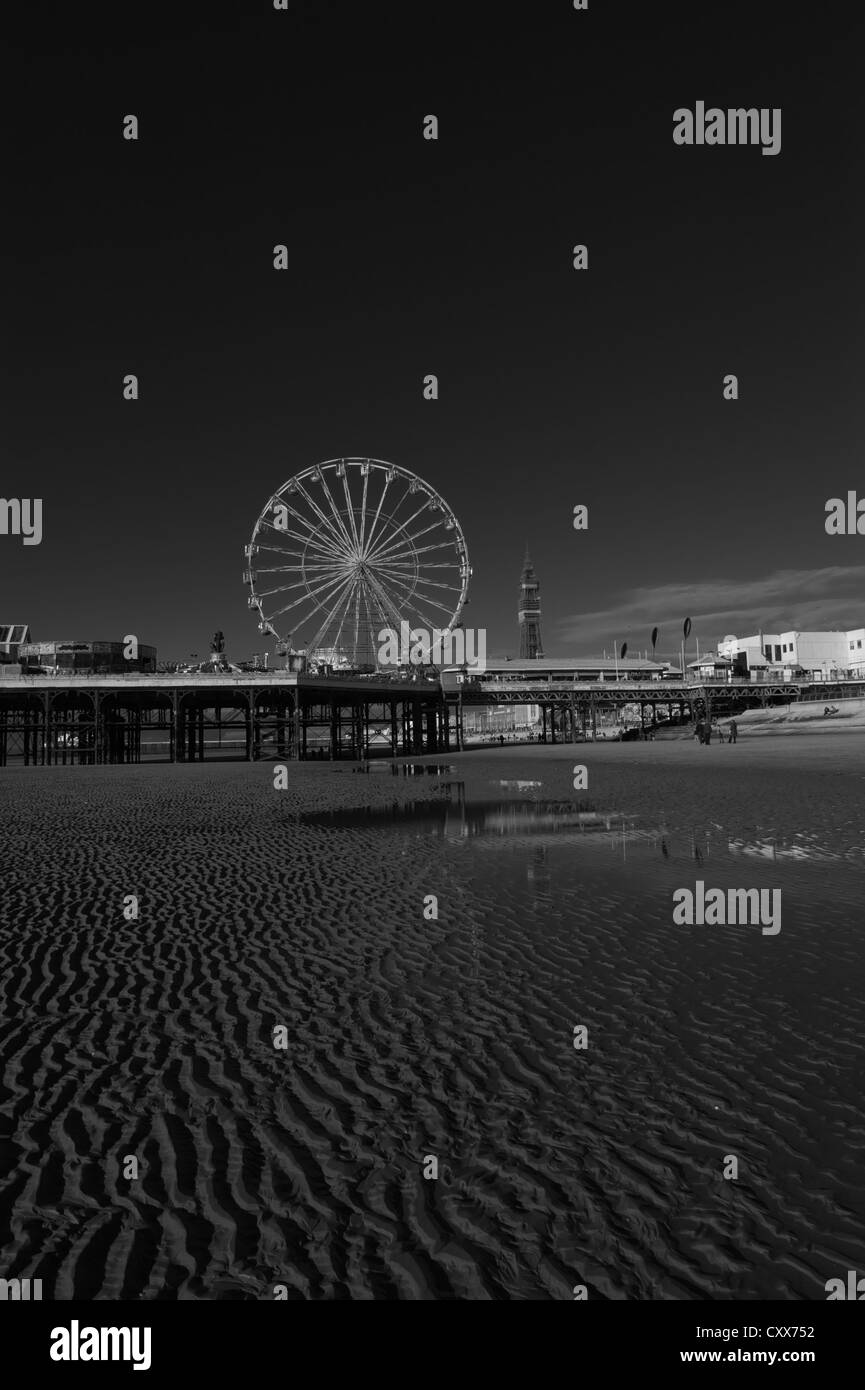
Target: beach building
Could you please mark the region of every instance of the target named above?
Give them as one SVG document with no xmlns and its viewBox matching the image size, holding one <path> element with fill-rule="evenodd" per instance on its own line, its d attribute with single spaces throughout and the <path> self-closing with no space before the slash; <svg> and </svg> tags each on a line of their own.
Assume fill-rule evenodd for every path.
<svg viewBox="0 0 865 1390">
<path fill-rule="evenodd" d="M 17 663 L 19 659 L 19 651 L 22 644 L 30 642 L 30 627 L 25 624 L 0 624 L 0 665 Z"/>
<path fill-rule="evenodd" d="M 865 678 L 865 628 L 847 631 L 846 635 L 848 648 L 847 655 L 847 663 L 851 676 L 858 678 Z"/>
<path fill-rule="evenodd" d="M 821 631 L 790 631 L 779 633 L 760 633 L 744 638 L 728 635 L 718 645 L 718 655 L 731 661 L 734 675 L 746 676 L 767 668 L 778 668 L 786 672 L 794 669 L 814 674 L 816 678 L 828 680 L 848 677 L 861 677 L 865 672 L 865 628 L 847 632 L 839 630 Z"/>
<path fill-rule="evenodd" d="M 139 644 L 137 657 L 132 658 L 125 656 L 128 644 L 122 641 L 97 642 L 50 641 L 41 643 L 25 642 L 18 647 L 18 659 L 23 674 L 61 673 L 65 675 L 156 673 L 156 648 Z"/>
<path fill-rule="evenodd" d="M 707 655 L 687 664 L 687 670 L 701 679 L 711 681 L 725 681 L 729 679 L 733 671 L 733 663 L 728 657 L 715 656 Z"/>
</svg>

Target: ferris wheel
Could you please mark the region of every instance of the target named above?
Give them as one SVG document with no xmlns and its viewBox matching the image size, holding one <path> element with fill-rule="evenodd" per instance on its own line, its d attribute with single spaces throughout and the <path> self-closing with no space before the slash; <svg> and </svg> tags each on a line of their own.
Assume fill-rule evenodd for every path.
<svg viewBox="0 0 865 1390">
<path fill-rule="evenodd" d="M 342 667 L 376 666 L 382 628 L 400 632 L 402 623 L 446 633 L 459 624 L 471 573 L 466 543 L 456 517 L 438 493 L 409 470 L 374 459 L 347 458 L 327 461 L 297 473 L 273 495 L 259 517 L 244 553 L 250 565 L 243 577 L 250 588 L 248 607 L 259 610 L 259 631 L 273 635 L 286 652 L 297 652 Z"/>
</svg>

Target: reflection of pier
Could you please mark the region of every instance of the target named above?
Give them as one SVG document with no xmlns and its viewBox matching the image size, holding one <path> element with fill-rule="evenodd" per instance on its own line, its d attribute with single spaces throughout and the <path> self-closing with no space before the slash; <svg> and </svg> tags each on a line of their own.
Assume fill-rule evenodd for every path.
<svg viewBox="0 0 865 1390">
<path fill-rule="evenodd" d="M 479 838 L 529 838 L 536 844 L 551 844 L 559 840 L 601 835 L 618 843 L 628 840 L 643 840 L 654 837 L 633 827 L 633 819 L 615 811 L 606 812 L 584 809 L 572 802 L 500 800 L 466 801 L 464 782 L 447 780 L 434 789 L 443 794 L 433 799 L 371 807 L 356 807 L 324 812 L 310 812 L 301 816 L 302 823 L 337 829 L 392 825 L 402 822 L 433 836 L 464 839 Z"/>
<path fill-rule="evenodd" d="M 222 674 L 185 676 L 27 677 L 0 678 L 0 766 L 17 759 L 27 765 L 129 763 L 145 761 L 200 762 L 213 757 L 300 759 L 319 757 L 360 759 L 378 750 L 394 756 L 433 754 L 454 748 L 459 734 L 450 717 L 451 711 L 437 682 L 350 677 L 317 678 L 283 673 L 270 677 L 262 673 L 239 676 Z"/>
</svg>

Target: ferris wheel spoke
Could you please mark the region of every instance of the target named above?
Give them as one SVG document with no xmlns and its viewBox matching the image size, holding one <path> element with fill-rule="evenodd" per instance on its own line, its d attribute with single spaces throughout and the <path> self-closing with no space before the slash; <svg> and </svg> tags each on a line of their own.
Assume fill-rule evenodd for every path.
<svg viewBox="0 0 865 1390">
<path fill-rule="evenodd" d="M 414 587 L 407 583 L 391 579 L 389 588 L 383 590 L 386 594 L 392 610 L 396 615 L 397 624 L 406 620 L 406 609 L 414 600 Z M 429 624 L 428 615 L 422 611 L 414 601 L 414 611 L 408 619 L 410 623 L 415 614 Z M 400 589 L 406 590 L 403 594 L 394 591 Z"/>
<path fill-rule="evenodd" d="M 323 631 L 316 635 L 316 647 L 325 643 L 332 648 L 335 657 L 337 655 L 344 625 L 357 590 L 357 580 L 355 576 L 352 587 L 348 590 L 339 626 L 332 638 L 328 630 L 334 620 L 332 615 Z"/>
<path fill-rule="evenodd" d="M 407 602 L 414 598 L 418 606 L 418 611 L 421 611 L 419 605 L 421 601 L 430 606 L 439 609 L 453 617 L 455 612 L 452 607 L 443 605 L 436 600 L 426 596 L 415 596 L 416 587 L 416 583 L 411 589 L 404 601 Z M 394 580 L 390 580 L 394 586 L 408 588 L 404 581 Z M 426 615 L 422 614 L 427 622 Z"/>
<path fill-rule="evenodd" d="M 376 525 L 380 518 L 381 507 L 385 499 L 390 482 L 388 478 L 381 496 L 375 520 L 368 539 L 364 557 L 369 558 L 374 539 Z M 398 500 L 390 513 L 386 513 L 385 520 L 389 521 L 394 519 L 403 504 L 410 494 L 410 485 Z"/>
<path fill-rule="evenodd" d="M 285 613 L 305 602 L 312 601 L 314 608 L 321 608 L 324 604 L 318 602 L 318 596 L 329 590 L 336 592 L 344 585 L 350 583 L 353 575 L 349 575 L 345 578 L 329 580 L 315 589 L 304 586 L 306 591 L 303 597 L 287 605 L 271 616 L 277 616 Z M 285 586 L 285 591 L 291 588 L 300 586 Z M 275 590 L 271 593 L 282 592 L 279 590 Z M 328 601 L 332 594 L 328 594 Z"/>
<path fill-rule="evenodd" d="M 361 515 L 360 551 L 363 555 L 364 545 L 364 536 L 367 517 L 367 495 L 368 491 L 369 469 L 363 475 L 363 484 L 361 506 Z"/>
<path fill-rule="evenodd" d="M 333 538 L 318 534 L 314 529 L 312 521 L 282 499 L 280 505 L 285 507 L 286 512 L 306 528 L 309 538 L 299 537 L 297 538 L 307 545 L 317 543 L 319 549 L 329 548 L 334 555 L 342 555 L 342 538 L 338 536 Z M 286 534 L 279 525 L 274 525 L 273 521 L 266 521 L 266 525 L 278 535 Z"/>
<path fill-rule="evenodd" d="M 321 590 L 312 590 L 309 585 L 305 580 L 301 580 L 295 583 L 282 585 L 278 585 L 273 588 L 266 590 L 262 590 L 259 596 L 261 598 L 269 597 L 278 593 L 287 593 L 294 589 L 303 588 L 307 594 Z M 335 582 L 342 578 L 344 573 L 343 571 L 335 572 L 331 571 L 330 578 L 325 579 L 323 585 L 319 588 L 326 588 L 331 582 Z"/>
<path fill-rule="evenodd" d="M 436 588 L 452 593 L 458 586 L 428 579 L 419 574 L 414 580 L 415 584 L 419 588 Z M 388 574 L 399 574 L 399 572 L 384 570 L 383 573 Z"/>
<path fill-rule="evenodd" d="M 377 626 L 380 626 L 381 620 L 376 624 L 373 614 L 377 606 L 379 613 L 383 612 L 379 601 L 378 605 L 371 586 L 366 577 L 361 586 L 360 597 L 362 599 L 365 616 L 363 622 L 366 636 L 365 640 L 370 663 L 378 666 L 377 643 Z"/>
<path fill-rule="evenodd" d="M 403 561 L 401 562 L 387 563 L 376 566 L 373 572 L 386 574 L 393 573 L 405 575 L 411 574 L 417 576 L 419 582 L 433 586 L 459 589 L 461 586 L 456 576 L 456 566 L 441 566 L 446 571 L 451 571 L 453 576 L 450 580 L 445 577 L 434 579 L 425 573 L 429 566 L 421 566 L 411 561 Z"/>
<path fill-rule="evenodd" d="M 285 496 L 280 496 L 278 504 L 275 500 L 272 507 L 280 506 L 285 509 L 286 513 L 294 518 L 313 537 L 317 536 L 314 523 L 310 518 L 286 500 Z M 276 526 L 269 517 L 264 519 L 263 523 L 278 535 L 283 534 L 282 528 Z M 313 511 L 317 510 L 316 505 L 299 483 L 298 488 Z M 331 543 L 335 542 L 341 546 L 343 541 L 337 532 L 331 537 Z M 319 518 L 326 520 L 320 512 Z"/>
<path fill-rule="evenodd" d="M 370 611 L 370 601 L 375 599 L 370 586 L 365 586 L 364 591 L 364 602 L 366 610 L 368 630 L 370 635 L 370 644 L 372 649 L 376 630 L 376 625 L 373 616 Z M 379 611 L 379 624 L 387 621 L 384 611 L 379 603 L 378 607 Z M 377 649 L 373 648 L 375 655 L 375 664 L 378 665 L 378 660 Z"/>
<path fill-rule="evenodd" d="M 360 545 L 356 525 L 354 513 L 354 504 L 349 491 L 348 485 L 347 472 L 343 471 L 342 482 L 348 516 L 354 540 L 354 545 L 359 555 L 360 552 Z"/>
<path fill-rule="evenodd" d="M 333 517 L 342 531 L 345 543 L 349 553 L 352 553 L 352 541 L 335 500 L 328 486 L 324 473 L 320 472 L 319 480 L 329 501 Z M 349 511 L 351 511 L 350 499 L 346 493 Z M 342 480 L 345 487 L 345 473 Z"/>
<path fill-rule="evenodd" d="M 451 545 L 447 541 L 439 542 L 435 545 L 420 547 L 416 544 L 422 537 L 437 529 L 441 522 L 435 521 L 429 526 L 412 534 L 408 533 L 398 539 L 391 537 L 392 543 L 386 547 L 381 548 L 375 555 L 370 557 L 370 562 L 374 563 L 382 558 L 390 558 L 392 552 L 401 545 L 407 546 L 413 555 L 429 549 L 435 549 Z"/>
<path fill-rule="evenodd" d="M 402 534 L 430 505 L 430 499 L 427 499 L 422 506 L 396 528 L 387 539 L 387 545 L 382 544 L 368 555 L 368 559 L 373 562 L 383 550 L 389 550 L 397 542 L 396 538 Z"/>
<path fill-rule="evenodd" d="M 322 645 L 327 634 L 333 623 L 335 614 L 339 612 L 341 606 L 350 600 L 351 581 L 347 581 L 340 589 L 336 589 L 328 596 L 327 603 L 333 605 L 328 607 L 317 602 L 313 610 L 304 616 L 296 626 L 298 633 L 312 633 L 312 636 L 303 639 L 308 650 L 313 650 Z M 321 613 L 325 614 L 324 619 L 319 618 Z"/>
<path fill-rule="evenodd" d="M 257 548 L 262 552 L 266 552 L 268 557 L 277 556 L 291 560 L 298 559 L 302 560 L 306 550 L 301 548 L 291 549 L 278 548 L 261 545 Z M 339 562 L 338 557 L 332 556 L 326 552 L 316 550 L 311 546 L 306 548 L 313 551 L 313 562 L 324 564 L 334 564 Z M 264 572 L 260 564 L 256 561 L 253 567 L 257 573 Z"/>
<path fill-rule="evenodd" d="M 364 552 L 364 556 L 368 555 L 369 548 L 378 522 L 382 507 L 390 485 L 390 479 L 386 475 L 382 493 L 379 499 L 376 511 L 365 547 Z"/>
<path fill-rule="evenodd" d="M 360 617 L 360 602 L 363 585 L 358 585 L 356 589 L 354 597 L 355 601 L 354 626 L 354 650 L 357 654 L 359 650 L 359 645 L 358 641 Z"/>
<path fill-rule="evenodd" d="M 351 601 L 357 581 L 356 575 L 352 575 L 350 580 L 346 587 L 346 592 L 327 614 L 323 622 L 317 630 L 310 644 L 311 649 L 319 648 L 326 643 L 335 651 Z M 335 618 L 341 607 L 343 608 L 343 614 L 335 639 L 331 635 L 331 631 Z"/>
<path fill-rule="evenodd" d="M 449 562 L 446 561 L 438 562 L 429 561 L 424 563 L 423 569 L 444 569 L 458 572 L 460 565 L 454 560 Z M 405 551 L 404 560 L 409 561 L 413 559 L 414 553 Z M 435 549 L 439 547 L 423 547 L 416 553 L 421 554 L 424 549 Z M 396 560 L 399 557 L 391 557 Z M 372 567 L 377 569 L 378 565 Z"/>
<path fill-rule="evenodd" d="M 412 556 L 441 549 L 453 549 L 452 542 L 442 541 L 422 546 L 418 546 L 414 543 L 421 538 L 427 532 L 421 532 L 416 535 L 403 537 L 395 544 L 409 547 L 402 552 L 389 548 L 378 553 L 376 557 L 372 558 L 369 563 L 376 563 L 381 559 L 388 559 L 395 558 L 399 554 Z"/>
<path fill-rule="evenodd" d="M 326 528 L 339 551 L 344 553 L 344 542 L 348 540 L 348 536 L 337 514 L 335 519 L 341 527 L 341 531 L 335 528 L 331 519 L 326 516 L 306 490 L 299 480 L 297 486 L 298 490 Z"/>
<path fill-rule="evenodd" d="M 336 558 L 341 554 L 332 544 L 326 543 L 311 527 L 305 535 L 298 532 L 273 528 L 277 535 L 289 537 L 297 542 L 302 552 L 311 549 L 325 556 Z M 259 548 L 277 553 L 285 553 L 292 554 L 296 552 L 279 547 L 259 542 Z"/>
<path fill-rule="evenodd" d="M 288 565 L 264 567 L 258 567 L 256 571 L 257 575 L 299 573 L 304 574 L 316 572 L 332 573 L 337 567 L 328 563 L 316 564 L 302 563 L 298 565 Z"/>
<path fill-rule="evenodd" d="M 397 627 L 403 619 L 402 611 L 388 589 L 373 575 L 368 575 L 368 581 L 372 592 L 378 601 L 381 613 L 385 621 Z"/>
</svg>

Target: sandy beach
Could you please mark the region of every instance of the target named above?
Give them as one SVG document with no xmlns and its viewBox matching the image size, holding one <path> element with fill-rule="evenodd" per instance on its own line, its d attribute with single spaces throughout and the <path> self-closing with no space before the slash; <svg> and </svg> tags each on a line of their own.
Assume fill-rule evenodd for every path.
<svg viewBox="0 0 865 1390">
<path fill-rule="evenodd" d="M 343 765 L 290 765 L 289 790 L 275 792 L 271 764 L 8 769 L 0 785 L 4 847 L 0 955 L 4 1071 L 0 1115 L 0 1246 L 5 1274 L 44 1278 L 55 1299 L 271 1299 L 282 1284 L 291 1299 L 570 1299 L 578 1283 L 599 1299 L 823 1299 L 825 1279 L 865 1265 L 861 1039 L 865 977 L 861 945 L 865 844 L 865 767 L 857 734 L 700 747 L 692 742 L 511 748 L 450 756 L 407 776 Z M 753 926 L 675 927 L 671 894 L 699 878 L 714 884 L 781 888 L 784 928 L 772 939 Z M 722 1179 L 725 1155 L 739 1157 L 738 1181 Z M 572 767 L 588 766 L 588 789 L 574 792 Z M 575 1026 L 589 1028 L 587 1050 L 573 1048 Z M 137 921 L 122 914 L 129 894 L 139 898 Z M 288 1048 L 273 1047 L 276 1026 L 287 1027 Z M 423 916 L 427 896 L 438 898 L 437 919 Z M 438 1178 L 422 1175 L 429 1156 L 438 1158 Z M 138 1178 L 123 1176 L 128 1156 L 138 1159 Z M 564 810 L 587 806 L 579 826 Z"/>
</svg>

